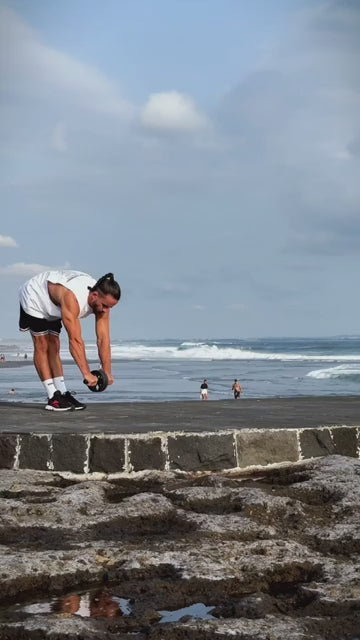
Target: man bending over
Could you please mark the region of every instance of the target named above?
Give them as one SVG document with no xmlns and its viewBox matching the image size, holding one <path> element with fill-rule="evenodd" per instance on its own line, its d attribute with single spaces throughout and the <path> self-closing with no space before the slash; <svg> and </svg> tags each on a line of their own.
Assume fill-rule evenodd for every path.
<svg viewBox="0 0 360 640">
<path fill-rule="evenodd" d="M 60 356 L 60 333 L 63 324 L 68 334 L 69 342 L 69 350 L 83 377 L 89 386 L 95 386 L 98 378 L 92 375 L 87 361 L 84 342 L 82 338 L 80 320 L 93 313 L 95 317 L 95 325 L 98 352 L 101 366 L 107 375 L 109 384 L 114 383 L 111 371 L 111 356 L 109 326 L 109 311 L 119 302 L 121 290 L 112 273 L 108 273 L 97 281 L 89 275 L 78 271 L 63 270 L 44 272 L 33 277 L 24 284 L 19 290 L 20 310 L 19 327 L 21 331 L 30 331 L 34 345 L 34 365 L 48 395 L 48 401 L 44 409 L 55 411 L 64 411 L 85 409 L 86 405 L 74 398 L 66 388 Z"/>
</svg>

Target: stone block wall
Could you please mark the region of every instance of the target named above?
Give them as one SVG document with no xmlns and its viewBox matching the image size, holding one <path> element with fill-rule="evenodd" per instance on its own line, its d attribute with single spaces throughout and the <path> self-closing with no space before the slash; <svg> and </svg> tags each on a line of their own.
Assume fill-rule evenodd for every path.
<svg viewBox="0 0 360 640">
<path fill-rule="evenodd" d="M 310 458 L 335 454 L 360 458 L 360 427 L 335 426 L 304 429 L 249 429 L 194 433 L 176 432 L 161 432 L 142 434 L 114 435 L 100 433 L 96 434 L 26 434 L 0 433 L 0 468 L 47 470 L 79 474 L 133 472 L 147 470 L 219 471 L 229 469 L 244 469 L 285 462 L 294 462 Z"/>
</svg>

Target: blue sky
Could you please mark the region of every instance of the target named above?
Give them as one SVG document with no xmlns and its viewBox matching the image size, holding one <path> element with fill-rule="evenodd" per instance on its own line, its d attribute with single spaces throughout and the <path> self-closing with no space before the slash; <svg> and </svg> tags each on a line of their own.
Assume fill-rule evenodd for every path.
<svg viewBox="0 0 360 640">
<path fill-rule="evenodd" d="M 113 270 L 123 289 L 122 301 L 112 313 L 112 333 L 115 338 L 291 336 L 359 333 L 360 303 L 357 294 L 360 233 L 360 108 L 359 52 L 360 4 L 352 0 L 107 0 L 106 4 L 97 0 L 0 0 L 1 165 L 0 284 L 4 304 L 0 320 L 0 336 L 16 336 L 18 311 L 17 289 L 26 278 L 46 268 L 75 268 L 98 276 Z M 92 336 L 92 322 L 83 322 L 84 336 Z"/>
</svg>

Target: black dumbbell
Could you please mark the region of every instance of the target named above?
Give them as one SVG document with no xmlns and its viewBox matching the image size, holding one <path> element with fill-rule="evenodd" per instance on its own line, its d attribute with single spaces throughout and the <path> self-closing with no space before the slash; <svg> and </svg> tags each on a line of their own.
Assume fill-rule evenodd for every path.
<svg viewBox="0 0 360 640">
<path fill-rule="evenodd" d="M 101 392 L 105 390 L 107 388 L 108 384 L 108 378 L 106 373 L 101 369 L 99 370 L 95 370 L 91 371 L 92 375 L 97 377 L 97 382 L 95 386 L 89 386 L 87 381 L 85 378 L 83 381 L 88 387 L 92 392 Z"/>
</svg>

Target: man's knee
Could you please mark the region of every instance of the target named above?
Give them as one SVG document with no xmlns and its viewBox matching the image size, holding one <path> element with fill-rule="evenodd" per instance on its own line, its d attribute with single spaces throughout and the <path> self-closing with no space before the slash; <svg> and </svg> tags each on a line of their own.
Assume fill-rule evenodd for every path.
<svg viewBox="0 0 360 640">
<path fill-rule="evenodd" d="M 60 347 L 60 341 L 58 336 L 51 334 L 44 334 L 46 335 L 33 336 L 34 347 L 35 353 L 46 355 L 51 354 L 55 354 L 59 353 Z"/>
<path fill-rule="evenodd" d="M 33 334 L 32 338 L 33 336 L 34 349 L 35 353 L 47 354 L 48 348 L 48 335 L 42 335 L 34 336 Z"/>
<path fill-rule="evenodd" d="M 48 337 L 48 347 L 49 351 L 53 354 L 58 354 L 60 351 L 60 341 L 58 336 L 53 334 L 49 334 Z"/>
</svg>

